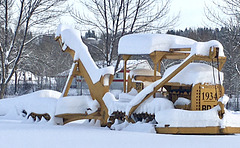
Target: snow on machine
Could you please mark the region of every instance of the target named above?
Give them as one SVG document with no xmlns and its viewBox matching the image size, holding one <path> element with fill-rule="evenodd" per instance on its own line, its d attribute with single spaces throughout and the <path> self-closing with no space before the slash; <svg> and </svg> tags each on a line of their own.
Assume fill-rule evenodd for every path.
<svg viewBox="0 0 240 148">
<path fill-rule="evenodd" d="M 101 126 L 107 126 L 114 129 L 114 125 L 126 122 L 134 123 L 139 121 L 152 123 L 155 127 L 156 133 L 181 134 L 227 134 L 240 133 L 240 116 L 225 109 L 228 98 L 224 93 L 223 82 L 223 74 L 221 70 L 226 60 L 221 43 L 215 40 L 204 42 L 200 42 L 187 38 L 173 35 L 163 34 L 131 34 L 122 37 L 119 42 L 118 52 L 122 57 L 124 61 L 124 89 L 117 100 L 109 91 L 109 87 L 113 79 L 114 71 L 112 66 L 99 69 L 96 65 L 88 51 L 87 46 L 82 42 L 79 30 L 63 25 L 59 25 L 56 35 L 56 39 L 59 43 L 63 51 L 68 53 L 72 56 L 74 61 L 66 84 L 62 94 L 62 97 L 58 100 L 55 117 L 62 119 L 58 124 L 65 124 L 74 120 L 87 119 L 96 120 L 100 121 Z M 150 56 L 154 64 L 154 70 L 135 69 L 131 72 L 127 80 L 126 69 L 127 61 L 137 55 L 143 55 Z M 88 85 L 91 96 L 67 96 L 72 81 L 75 76 L 82 76 Z M 182 60 L 179 64 L 169 67 L 162 76 L 161 73 L 161 62 L 164 60 Z"/>
</svg>

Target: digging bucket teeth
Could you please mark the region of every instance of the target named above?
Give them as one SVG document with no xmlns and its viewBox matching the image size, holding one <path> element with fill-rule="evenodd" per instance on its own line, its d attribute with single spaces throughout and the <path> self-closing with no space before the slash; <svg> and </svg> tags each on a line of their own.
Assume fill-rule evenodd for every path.
<svg viewBox="0 0 240 148">
<path fill-rule="evenodd" d="M 30 117 L 35 121 L 39 121 L 38 122 L 42 120 L 43 118 L 47 121 L 49 121 L 51 118 L 51 116 L 47 113 L 42 114 L 31 112 L 27 117 L 28 120 Z"/>
</svg>

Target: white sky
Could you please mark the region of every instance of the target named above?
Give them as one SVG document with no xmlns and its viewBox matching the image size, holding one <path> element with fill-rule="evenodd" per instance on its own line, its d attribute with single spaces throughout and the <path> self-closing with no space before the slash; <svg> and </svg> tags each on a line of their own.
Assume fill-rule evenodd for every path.
<svg viewBox="0 0 240 148">
<path fill-rule="evenodd" d="M 189 27 L 194 28 L 207 26 L 204 23 L 204 21 L 207 22 L 204 12 L 204 7 L 205 3 L 209 5 L 211 4 L 211 0 L 172 0 L 171 5 L 171 13 L 176 14 L 179 12 L 180 12 L 180 16 L 179 20 L 178 25 L 176 25 L 175 29 L 180 29 L 184 30 L 187 26 L 188 29 Z"/>
<path fill-rule="evenodd" d="M 217 26 L 210 26 L 212 25 L 206 26 L 206 22 L 210 22 L 206 19 L 204 12 L 205 3 L 209 5 L 212 5 L 212 0 L 171 0 L 170 15 L 177 15 L 180 11 L 180 17 L 178 22 L 174 28 L 172 28 L 176 30 L 180 29 L 184 30 L 186 28 L 190 28 L 195 29 L 199 27 L 209 27 L 214 28 Z M 63 18 L 65 19 L 61 19 L 61 22 L 68 23 L 74 22 L 73 18 L 70 17 L 69 16 L 67 20 L 64 16 Z M 76 5 L 75 1 L 71 0 L 67 2 L 71 3 L 75 3 L 73 4 Z M 67 22 L 64 21 L 68 20 L 67 21 Z"/>
</svg>

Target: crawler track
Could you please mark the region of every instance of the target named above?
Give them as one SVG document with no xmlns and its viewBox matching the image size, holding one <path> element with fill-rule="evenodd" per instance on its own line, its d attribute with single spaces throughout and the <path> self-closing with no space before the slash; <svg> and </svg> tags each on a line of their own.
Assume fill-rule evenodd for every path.
<svg viewBox="0 0 240 148">
<path fill-rule="evenodd" d="M 147 122 L 145 123 L 151 122 L 155 122 L 155 116 L 154 114 L 144 113 L 133 113 L 132 116 L 135 122 L 139 122 L 137 121 L 143 122 Z M 125 112 L 120 111 L 116 111 L 112 113 L 109 118 L 107 126 L 110 128 L 111 128 L 111 124 L 112 126 L 115 122 L 115 120 L 117 120 L 121 122 L 124 122 L 126 120 L 126 116 Z"/>
</svg>

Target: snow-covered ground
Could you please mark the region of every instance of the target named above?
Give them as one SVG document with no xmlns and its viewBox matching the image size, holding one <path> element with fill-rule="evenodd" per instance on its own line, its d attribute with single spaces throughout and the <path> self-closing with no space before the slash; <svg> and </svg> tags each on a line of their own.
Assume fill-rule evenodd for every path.
<svg viewBox="0 0 240 148">
<path fill-rule="evenodd" d="M 173 148 L 175 147 L 180 148 L 186 148 L 190 147 L 199 148 L 239 148 L 240 140 L 240 135 L 216 135 L 218 136 L 210 135 L 166 135 L 132 131 L 114 131 L 107 128 L 98 127 L 90 125 L 81 124 L 75 123 L 68 124 L 63 126 L 52 125 L 23 123 L 16 121 L 12 121 L 0 120 L 0 138 L 1 148 L 69 148 L 101 148 L 105 147 L 114 148 L 125 148 L 129 147 L 144 148 L 158 148 L 156 147 Z M 130 127 L 133 129 L 141 128 L 140 124 L 138 127 Z"/>
<path fill-rule="evenodd" d="M 201 148 L 205 147 L 238 148 L 240 144 L 240 135 L 174 135 L 156 134 L 153 125 L 145 123 L 130 124 L 126 123 L 114 126 L 116 130 L 111 130 L 106 127 L 100 127 L 98 122 L 96 123 L 79 121 L 63 125 L 55 125 L 52 119 L 48 122 L 44 121 L 34 122 L 31 118 L 27 119 L 22 112 L 23 108 L 27 112 L 33 111 L 41 113 L 48 112 L 52 115 L 56 106 L 55 103 L 60 95 L 60 93 L 48 90 L 44 90 L 19 97 L 11 98 L 0 100 L 0 148 L 56 148 L 64 148 L 68 147 L 71 148 L 75 147 L 88 148 L 104 147 L 115 148 L 131 147 L 144 148 L 153 147 L 151 148 L 160 147 L 174 147 L 183 148 L 190 147 Z"/>
</svg>

